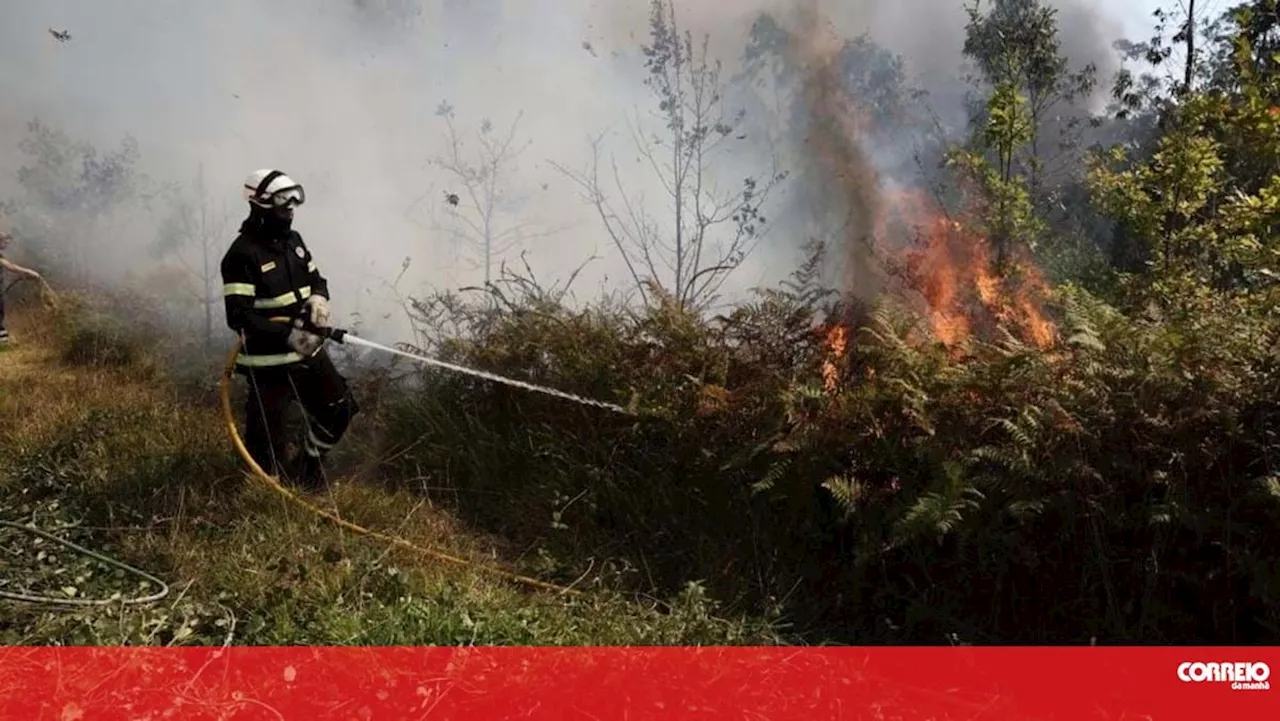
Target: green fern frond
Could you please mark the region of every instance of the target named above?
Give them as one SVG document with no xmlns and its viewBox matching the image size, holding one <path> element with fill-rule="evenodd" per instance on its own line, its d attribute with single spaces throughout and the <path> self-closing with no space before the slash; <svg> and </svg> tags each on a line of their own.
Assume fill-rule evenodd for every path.
<svg viewBox="0 0 1280 721">
<path fill-rule="evenodd" d="M 927 400 L 927 393 L 913 384 L 910 380 L 896 377 L 886 380 L 890 386 L 900 388 L 905 395 L 912 399 L 919 400 Z"/>
<path fill-rule="evenodd" d="M 970 457 L 972 461 L 989 463 L 1005 470 L 1021 474 L 1031 470 L 1028 457 L 1019 451 L 1012 449 L 994 446 L 982 446 L 970 452 Z"/>
<path fill-rule="evenodd" d="M 900 543 L 930 534 L 941 538 L 955 531 L 963 521 L 966 514 L 979 509 L 986 496 L 969 481 L 965 464 L 955 461 L 946 461 L 941 465 L 943 489 L 922 494 L 894 526 L 894 534 Z"/>
<path fill-rule="evenodd" d="M 988 424 L 987 429 L 998 427 L 1004 430 L 1007 435 L 1014 441 L 1016 445 L 1022 448 L 1029 448 L 1034 445 L 1034 441 L 1030 433 L 1013 420 L 1004 418 L 1000 418 L 992 421 Z"/>
<path fill-rule="evenodd" d="M 871 323 L 861 330 L 894 353 L 898 357 L 904 359 L 914 359 L 919 356 L 919 351 L 908 343 L 904 335 L 897 327 L 892 310 L 886 306 L 881 306 L 871 313 Z"/>
<path fill-rule="evenodd" d="M 1268 475 L 1257 479 L 1253 482 L 1262 496 L 1272 501 L 1280 503 L 1280 474 L 1273 474 Z"/>
<path fill-rule="evenodd" d="M 865 489 L 862 483 L 849 476 L 837 475 L 829 478 L 820 485 L 830 493 L 846 516 L 852 516 L 857 512 L 859 504 L 865 496 Z"/>
<path fill-rule="evenodd" d="M 1093 330 L 1078 330 L 1066 340 L 1068 345 L 1078 348 L 1100 352 L 1105 352 L 1107 347 Z"/>
<path fill-rule="evenodd" d="M 985 496 L 975 488 L 969 486 L 956 493 L 929 492 L 920 497 L 904 515 L 897 527 L 901 540 L 910 540 L 928 534 L 936 535 L 941 538 L 955 531 L 963 521 L 966 512 L 977 510 Z"/>
<path fill-rule="evenodd" d="M 806 400 L 819 400 L 826 396 L 825 390 L 821 387 L 811 384 L 797 384 L 791 389 L 795 397 Z"/>
<path fill-rule="evenodd" d="M 1048 504 L 1042 499 L 1035 499 L 1031 500 L 1023 500 L 1010 502 L 1005 509 L 1008 514 L 1016 520 L 1020 522 L 1026 522 L 1035 520 L 1042 516 Z"/>
<path fill-rule="evenodd" d="M 1015 336 L 1004 326 L 1000 326 L 999 329 L 1000 338 L 994 343 L 994 347 L 999 354 L 1006 358 L 1011 358 L 1023 356 L 1033 349 L 1020 339 Z"/>
<path fill-rule="evenodd" d="M 783 457 L 770 465 L 761 479 L 755 483 L 751 484 L 750 489 L 753 494 L 757 494 L 771 490 L 776 484 L 791 468 L 793 461 L 792 457 Z"/>
</svg>

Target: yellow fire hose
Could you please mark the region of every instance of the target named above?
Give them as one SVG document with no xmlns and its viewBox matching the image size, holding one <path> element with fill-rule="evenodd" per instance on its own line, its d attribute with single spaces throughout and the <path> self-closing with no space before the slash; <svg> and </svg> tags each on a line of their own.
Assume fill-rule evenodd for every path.
<svg viewBox="0 0 1280 721">
<path fill-rule="evenodd" d="M 55 310 L 59 309 L 57 295 L 42 276 L 38 277 L 41 289 L 40 291 L 41 301 L 48 307 Z M 3 292 L 7 294 L 10 289 L 15 285 L 29 278 L 28 276 L 24 276 L 11 281 L 8 285 L 4 287 Z"/>
<path fill-rule="evenodd" d="M 412 551 L 446 563 L 475 568 L 520 584 L 564 594 L 579 595 L 580 591 L 495 567 L 477 563 L 435 549 L 414 544 L 406 540 L 366 528 L 345 520 L 310 503 L 282 485 L 278 479 L 268 474 L 250 455 L 238 430 L 230 400 L 230 388 L 235 372 L 236 360 L 242 348 L 242 341 L 237 340 L 227 359 L 220 382 L 221 407 L 225 426 L 240 457 L 248 466 L 253 477 L 289 501 L 304 508 L 310 512 L 358 535 L 382 541 L 393 546 Z"/>
<path fill-rule="evenodd" d="M 57 310 L 59 306 L 58 307 L 57 295 L 45 280 L 41 276 L 40 281 L 42 289 L 42 300 L 48 303 L 52 309 Z"/>
</svg>

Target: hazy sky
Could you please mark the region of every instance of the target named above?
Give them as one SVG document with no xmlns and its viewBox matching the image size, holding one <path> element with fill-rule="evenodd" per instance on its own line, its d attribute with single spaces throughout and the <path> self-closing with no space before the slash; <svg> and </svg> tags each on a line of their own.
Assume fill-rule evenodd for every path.
<svg viewBox="0 0 1280 721">
<path fill-rule="evenodd" d="M 1156 9 L 1163 7 L 1180 11 L 1185 9 L 1185 0 L 1116 0 L 1109 10 L 1124 24 L 1126 34 L 1135 39 L 1146 39 L 1154 25 L 1152 14 Z M 1200 0 L 1196 9 L 1197 18 L 1214 19 L 1228 8 L 1239 3 L 1239 0 Z"/>
<path fill-rule="evenodd" d="M 1155 0 L 1124 0 L 1114 4 L 1112 11 L 1123 23 L 1127 34 L 1135 38 L 1141 38 L 1148 34 L 1153 26 L 1152 13 L 1163 4 Z"/>
</svg>

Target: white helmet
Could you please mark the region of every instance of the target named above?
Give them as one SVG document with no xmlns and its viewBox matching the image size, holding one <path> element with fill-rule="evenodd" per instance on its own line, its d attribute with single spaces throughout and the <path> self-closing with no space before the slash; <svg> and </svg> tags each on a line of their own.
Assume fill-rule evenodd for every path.
<svg viewBox="0 0 1280 721">
<path fill-rule="evenodd" d="M 283 207 L 289 205 L 302 205 L 305 201 L 305 192 L 302 186 L 281 171 L 272 169 L 260 169 L 250 174 L 244 183 L 243 196 L 248 202 L 259 207 L 266 208 Z"/>
</svg>

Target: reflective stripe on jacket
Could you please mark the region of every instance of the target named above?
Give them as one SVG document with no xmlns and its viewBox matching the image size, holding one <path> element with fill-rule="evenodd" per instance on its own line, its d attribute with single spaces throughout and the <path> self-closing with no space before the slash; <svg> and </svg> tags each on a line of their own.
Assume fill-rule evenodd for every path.
<svg viewBox="0 0 1280 721">
<path fill-rule="evenodd" d="M 295 231 L 290 231 L 284 238 L 270 239 L 243 232 L 233 242 L 221 262 L 225 311 L 228 327 L 244 336 L 245 345 L 236 363 L 244 367 L 264 367 L 285 365 L 302 361 L 303 357 L 289 349 L 286 340 L 291 327 L 288 321 L 300 315 L 303 302 L 314 294 L 328 298 L 327 280 L 322 275 L 300 235 Z"/>
</svg>

